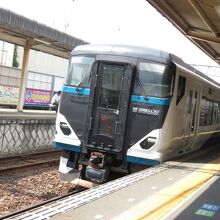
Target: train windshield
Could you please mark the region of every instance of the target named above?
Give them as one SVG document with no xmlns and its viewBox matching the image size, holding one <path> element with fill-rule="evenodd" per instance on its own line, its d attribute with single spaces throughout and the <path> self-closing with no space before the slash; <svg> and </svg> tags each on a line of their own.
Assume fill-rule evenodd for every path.
<svg viewBox="0 0 220 220">
<path fill-rule="evenodd" d="M 68 73 L 65 82 L 66 85 L 72 86 L 76 86 L 89 87 L 89 75 L 91 71 L 91 69 L 95 59 L 94 57 L 82 56 L 73 56 L 71 59 L 68 70 Z M 83 85 L 82 84 L 81 86 L 82 82 L 84 82 Z"/>
<path fill-rule="evenodd" d="M 146 62 L 140 62 L 138 68 L 138 73 L 139 71 L 138 78 L 138 82 L 140 83 L 136 83 L 135 89 L 135 93 L 138 94 L 146 96 L 161 97 L 167 97 L 171 95 L 172 91 L 172 88 L 171 90 L 173 75 L 171 70 L 170 72 L 168 66 L 163 64 Z"/>
</svg>

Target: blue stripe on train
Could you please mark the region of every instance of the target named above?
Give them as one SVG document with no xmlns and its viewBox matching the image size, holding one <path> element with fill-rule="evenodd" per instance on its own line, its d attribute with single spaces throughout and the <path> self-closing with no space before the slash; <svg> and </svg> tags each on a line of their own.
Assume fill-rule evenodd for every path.
<svg viewBox="0 0 220 220">
<path fill-rule="evenodd" d="M 170 105 L 171 98 L 163 98 L 149 97 L 145 98 L 144 96 L 132 95 L 131 97 L 131 101 L 134 102 L 142 103 L 146 103 L 160 105 Z M 70 93 L 82 95 L 90 95 L 90 89 L 86 88 L 81 88 L 78 90 L 77 91 L 75 87 L 66 86 L 63 86 L 63 87 L 62 91 L 66 93 Z"/>
<path fill-rule="evenodd" d="M 160 161 L 150 159 L 135 157 L 131 156 L 127 156 L 127 161 L 131 163 L 142 164 L 142 165 L 155 166 L 160 164 Z"/>
<path fill-rule="evenodd" d="M 90 89 L 86 88 L 79 88 L 79 90 L 76 89 L 76 87 L 64 86 L 63 85 L 62 92 L 69 93 L 77 94 L 82 95 L 89 95 L 90 93 Z"/>
<path fill-rule="evenodd" d="M 54 142 L 53 145 L 55 148 L 59 148 L 72 151 L 79 152 L 80 152 L 80 146 L 71 145 L 57 142 Z"/>
<path fill-rule="evenodd" d="M 131 100 L 132 102 L 145 103 L 153 104 L 162 105 L 170 105 L 170 103 L 171 99 L 169 98 L 163 98 L 149 97 L 145 98 L 144 96 L 132 95 Z"/>
</svg>

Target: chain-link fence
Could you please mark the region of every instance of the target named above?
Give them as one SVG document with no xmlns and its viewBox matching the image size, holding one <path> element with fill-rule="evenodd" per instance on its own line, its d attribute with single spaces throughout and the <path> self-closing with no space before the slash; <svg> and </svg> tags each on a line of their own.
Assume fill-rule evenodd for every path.
<svg viewBox="0 0 220 220">
<path fill-rule="evenodd" d="M 48 150 L 52 149 L 52 145 L 55 133 L 55 119 L 11 119 L 13 120 L 8 119 L 4 120 L 0 119 L 0 157 L 10 156 L 15 155 L 27 153 L 31 153 L 38 152 L 44 150 Z"/>
</svg>

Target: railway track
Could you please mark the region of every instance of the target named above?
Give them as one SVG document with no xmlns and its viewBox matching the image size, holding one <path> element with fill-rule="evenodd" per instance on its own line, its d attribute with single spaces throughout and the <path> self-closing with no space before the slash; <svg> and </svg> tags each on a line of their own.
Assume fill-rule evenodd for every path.
<svg viewBox="0 0 220 220">
<path fill-rule="evenodd" d="M 7 219 L 14 219 L 14 216 L 18 216 L 23 213 L 26 213 L 32 210 L 36 209 L 40 207 L 47 206 L 49 204 L 55 203 L 55 202 L 60 200 L 78 193 L 83 191 L 86 189 L 81 188 L 74 190 L 74 191 L 58 197 L 42 202 L 35 205 L 30 206 L 26 208 L 9 214 L 1 216 L 0 214 L 0 220 Z"/>
<path fill-rule="evenodd" d="M 38 204 L 8 215 L 0 217 L 0 219 L 12 219 L 33 220 L 31 219 L 39 220 L 48 219 L 55 215 L 60 214 L 69 210 L 74 209 L 95 200 L 124 188 L 142 179 L 155 174 L 162 171 L 170 168 L 171 167 L 180 165 L 184 161 L 190 161 L 205 155 L 210 151 L 214 149 L 214 147 L 208 149 L 204 149 L 201 151 L 195 152 L 189 155 L 187 155 L 174 161 L 169 161 L 162 164 L 158 166 L 147 169 L 115 180 L 91 189 L 82 192 L 77 190 L 66 195 L 57 197 L 51 200 L 44 202 Z"/>
<path fill-rule="evenodd" d="M 60 151 L 54 150 L 56 151 L 49 151 L 39 152 L 32 154 L 25 154 L 21 155 L 13 156 L 8 157 L 0 158 L 0 173 L 3 173 L 11 171 L 15 171 L 19 169 L 23 169 L 46 164 L 51 164 L 58 163 L 60 158 Z"/>
</svg>

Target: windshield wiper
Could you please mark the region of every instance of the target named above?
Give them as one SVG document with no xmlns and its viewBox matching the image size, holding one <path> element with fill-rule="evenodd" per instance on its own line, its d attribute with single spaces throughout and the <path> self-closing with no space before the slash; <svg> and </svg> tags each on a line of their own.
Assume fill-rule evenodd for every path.
<svg viewBox="0 0 220 220">
<path fill-rule="evenodd" d="M 146 99 L 148 98 L 146 94 L 143 86 L 139 78 L 137 78 L 137 82 L 141 90 L 142 96 L 143 94 L 145 100 Z"/>
<path fill-rule="evenodd" d="M 146 95 L 144 88 L 139 78 L 137 78 L 138 85 L 139 85 L 143 96 L 145 100 L 148 100 L 149 98 L 150 97 Z M 153 107 L 155 107 L 155 104 L 152 104 Z"/>
<path fill-rule="evenodd" d="M 91 72 L 89 72 L 81 81 L 77 86 L 76 89 L 78 92 L 80 89 L 80 88 L 90 76 L 91 74 Z"/>
</svg>

